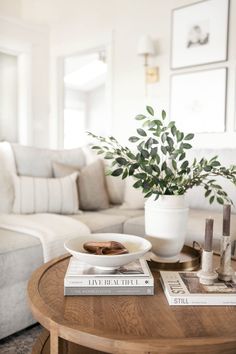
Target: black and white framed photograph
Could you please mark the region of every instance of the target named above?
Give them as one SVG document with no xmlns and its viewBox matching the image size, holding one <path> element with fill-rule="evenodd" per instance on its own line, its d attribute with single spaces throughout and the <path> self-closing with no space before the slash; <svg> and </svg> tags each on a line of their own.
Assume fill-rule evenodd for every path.
<svg viewBox="0 0 236 354">
<path fill-rule="evenodd" d="M 172 15 L 172 28 L 171 51 L 171 68 L 174 69 L 217 62 L 225 61 L 227 60 L 228 38 L 228 24 L 229 0 L 205 0 L 200 2 L 173 10 Z"/>
<path fill-rule="evenodd" d="M 170 112 L 171 120 L 176 121 L 179 128 L 186 132 L 202 133 L 221 132 L 225 131 L 226 96 L 227 78 L 227 68 L 219 68 L 217 69 L 203 70 L 189 73 L 172 75 L 171 80 L 171 99 Z"/>
</svg>

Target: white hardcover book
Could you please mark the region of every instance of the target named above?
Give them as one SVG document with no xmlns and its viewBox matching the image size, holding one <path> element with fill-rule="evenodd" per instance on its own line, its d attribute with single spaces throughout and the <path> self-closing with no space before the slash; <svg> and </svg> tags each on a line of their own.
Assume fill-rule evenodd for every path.
<svg viewBox="0 0 236 354">
<path fill-rule="evenodd" d="M 76 259 L 71 257 L 65 277 L 64 282 L 64 287 L 95 287 L 99 286 L 112 287 L 121 287 L 150 286 L 154 286 L 154 280 L 149 268 L 145 259 L 141 259 L 126 265 L 117 269 L 112 272 L 108 272 L 95 267 L 91 266 Z"/>
<path fill-rule="evenodd" d="M 114 278 L 110 277 L 87 278 L 89 277 L 82 278 L 84 277 L 73 279 L 68 279 L 67 276 L 64 280 L 64 286 L 67 287 L 100 287 L 98 286 L 105 287 L 129 287 L 142 286 L 146 287 L 150 286 L 154 286 L 154 281 L 153 277 L 132 278 L 128 277 L 118 277 Z"/>
<path fill-rule="evenodd" d="M 67 287 L 65 288 L 64 289 L 64 295 L 67 296 L 89 296 L 87 295 L 95 296 L 99 295 L 100 296 L 107 296 L 105 295 L 114 296 L 129 295 L 133 296 L 146 295 L 154 295 L 154 288 L 152 287 L 88 287 L 90 288 L 82 287 Z"/>
<path fill-rule="evenodd" d="M 179 272 L 161 271 L 161 283 L 163 287 L 167 300 L 170 305 L 187 306 L 185 305 L 194 306 L 218 306 L 222 305 L 227 306 L 236 306 L 236 284 L 232 282 L 225 282 L 217 280 L 215 282 L 213 285 L 206 285 L 200 284 L 199 279 L 196 272 Z"/>
<path fill-rule="evenodd" d="M 93 277 L 91 276 L 98 277 L 102 277 L 106 276 L 107 277 L 122 276 L 122 277 L 126 276 L 148 277 L 152 275 L 147 264 L 147 262 L 143 257 L 137 260 L 117 269 L 112 272 L 108 272 L 103 270 L 99 270 L 99 268 L 91 266 L 85 263 L 80 261 L 74 257 L 71 257 L 70 260 L 65 277 Z"/>
</svg>

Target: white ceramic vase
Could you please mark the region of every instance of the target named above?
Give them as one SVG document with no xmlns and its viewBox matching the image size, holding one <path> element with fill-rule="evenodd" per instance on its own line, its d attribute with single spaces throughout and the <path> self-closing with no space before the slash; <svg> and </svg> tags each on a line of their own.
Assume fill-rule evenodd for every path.
<svg viewBox="0 0 236 354">
<path fill-rule="evenodd" d="M 145 204 L 145 230 L 147 239 L 152 243 L 152 250 L 156 255 L 158 260 L 170 262 L 178 261 L 180 252 L 184 245 L 187 227 L 188 213 L 188 208 L 184 195 L 161 195 L 155 202 L 155 197 L 152 197 L 147 200 Z"/>
</svg>

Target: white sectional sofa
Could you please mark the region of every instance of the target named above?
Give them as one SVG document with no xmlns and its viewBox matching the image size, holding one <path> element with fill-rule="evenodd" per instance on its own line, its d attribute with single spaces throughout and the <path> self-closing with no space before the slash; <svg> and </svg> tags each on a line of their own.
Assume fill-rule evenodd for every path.
<svg viewBox="0 0 236 354">
<path fill-rule="evenodd" d="M 28 280 L 33 271 L 43 263 L 43 252 L 41 243 L 39 239 L 28 234 L 0 228 L 0 339 L 5 337 L 30 325 L 34 322 L 27 304 L 26 288 Z M 92 160 L 86 149 L 78 149 L 63 151 L 55 151 L 4 143 L 0 143 L 0 216 L 11 213 L 14 200 L 14 191 L 11 176 L 14 172 L 20 175 L 41 177 L 46 178 L 53 177 L 52 162 L 57 162 L 82 168 Z M 111 232 L 124 233 L 145 236 L 143 210 L 143 203 L 139 196 L 135 195 L 129 184 L 116 178 L 108 177 L 106 181 L 110 202 L 120 203 L 103 210 L 84 211 L 78 214 L 68 216 L 86 224 L 92 233 Z M 211 216 L 215 221 L 214 235 L 215 239 L 215 248 L 219 248 L 219 238 L 222 228 L 222 207 L 216 206 L 208 206 L 198 189 L 190 192 L 188 196 L 190 209 L 187 238 L 186 243 L 191 245 L 193 240 L 203 241 L 205 218 Z M 236 150 L 196 151 L 197 156 L 219 155 L 222 162 L 227 165 L 236 163 Z M 236 188 L 224 182 L 225 187 L 236 204 Z M 236 215 L 232 215 L 231 231 L 233 239 L 236 239 Z M 132 203 L 126 203 L 129 198 Z M 93 182 L 96 183 L 96 175 Z M 123 208 L 119 205 L 123 203 Z"/>
</svg>

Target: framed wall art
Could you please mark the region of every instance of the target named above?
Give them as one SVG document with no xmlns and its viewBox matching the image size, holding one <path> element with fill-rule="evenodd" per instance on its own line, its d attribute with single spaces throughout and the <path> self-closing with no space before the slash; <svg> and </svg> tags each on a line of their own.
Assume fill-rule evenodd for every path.
<svg viewBox="0 0 236 354">
<path fill-rule="evenodd" d="M 205 70 L 181 74 L 172 75 L 171 80 L 171 97 L 170 112 L 171 120 L 175 120 L 179 128 L 186 132 L 202 133 L 217 132 L 225 132 L 226 97 L 227 77 L 227 68 L 220 68 L 215 69 Z"/>
<path fill-rule="evenodd" d="M 200 2 L 172 10 L 172 28 L 171 51 L 171 68 L 175 69 L 192 66 L 218 62 L 227 60 L 228 42 L 228 26 L 229 0 L 205 0 Z"/>
</svg>

